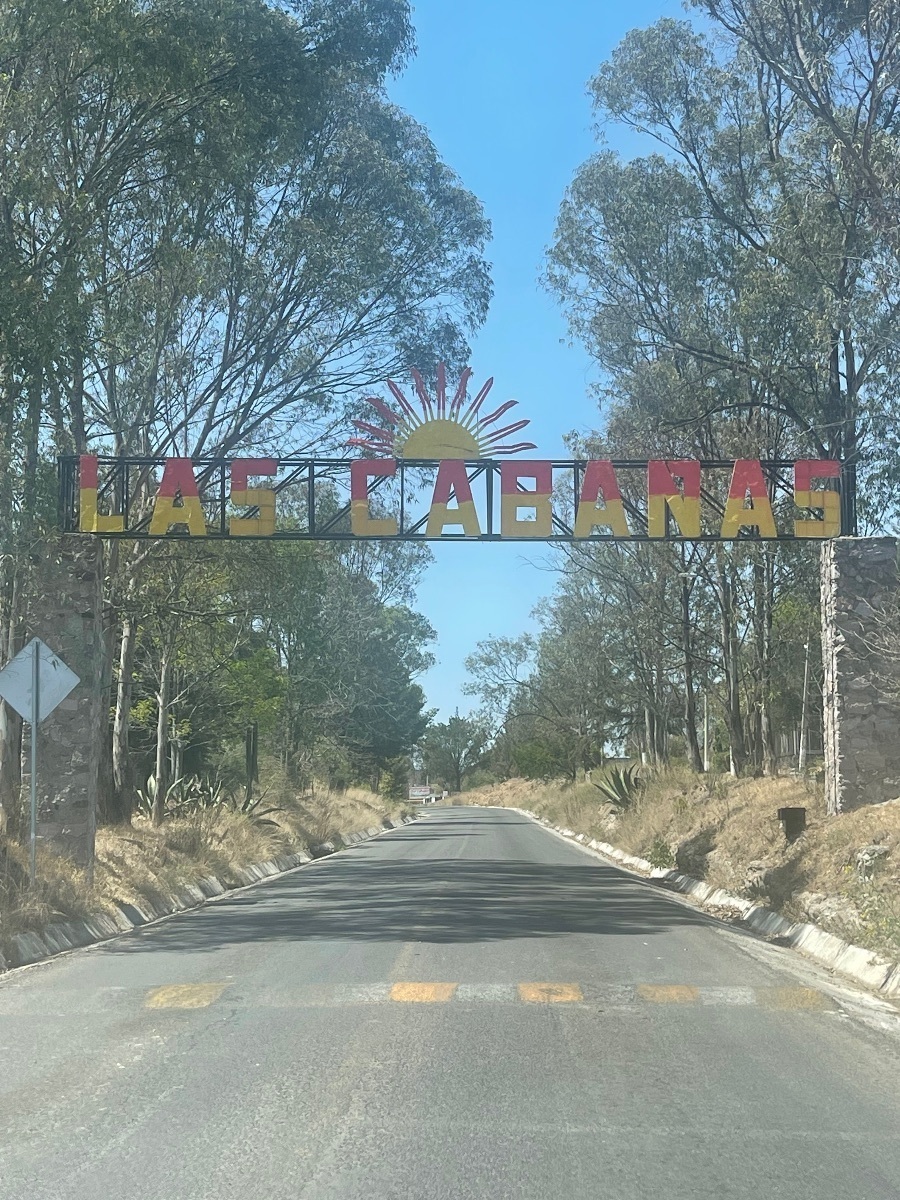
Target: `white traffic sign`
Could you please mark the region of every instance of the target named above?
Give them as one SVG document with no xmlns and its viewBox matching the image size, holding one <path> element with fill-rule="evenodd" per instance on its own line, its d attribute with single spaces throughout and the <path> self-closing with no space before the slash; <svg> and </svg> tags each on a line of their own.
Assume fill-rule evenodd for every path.
<svg viewBox="0 0 900 1200">
<path fill-rule="evenodd" d="M 410 800 L 419 799 L 427 799 L 432 796 L 434 789 L 428 785 L 415 785 L 409 787 L 408 797 Z"/>
<path fill-rule="evenodd" d="M 34 724 L 33 704 L 34 700 L 34 658 L 36 644 L 38 659 L 38 708 L 37 717 L 38 723 L 50 714 L 81 680 L 41 639 L 33 638 L 0 672 L 0 696 L 28 722 Z"/>
<path fill-rule="evenodd" d="M 38 763 L 36 726 L 55 709 L 80 681 L 79 677 L 38 638 L 34 638 L 0 672 L 0 696 L 31 725 L 30 836 L 30 882 L 33 887 L 36 882 L 37 794 L 37 767 Z"/>
</svg>

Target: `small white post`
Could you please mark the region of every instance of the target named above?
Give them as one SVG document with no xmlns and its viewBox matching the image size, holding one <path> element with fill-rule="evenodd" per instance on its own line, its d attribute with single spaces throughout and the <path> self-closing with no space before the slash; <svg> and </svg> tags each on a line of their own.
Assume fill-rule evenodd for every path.
<svg viewBox="0 0 900 1200">
<path fill-rule="evenodd" d="M 39 694 L 40 666 L 39 641 L 35 638 L 33 644 L 32 675 L 31 736 L 30 822 L 30 883 L 33 888 L 36 882 L 37 796 L 37 743 L 40 699 Z"/>
<path fill-rule="evenodd" d="M 709 724 L 708 701 L 708 693 L 704 692 L 704 713 L 703 736 L 703 760 L 704 772 L 708 773 L 710 769 L 709 750 Z"/>
</svg>

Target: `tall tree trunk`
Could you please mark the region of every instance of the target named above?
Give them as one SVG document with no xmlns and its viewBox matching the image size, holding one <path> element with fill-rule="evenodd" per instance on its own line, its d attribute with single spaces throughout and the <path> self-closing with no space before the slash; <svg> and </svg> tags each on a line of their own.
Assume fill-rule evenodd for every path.
<svg viewBox="0 0 900 1200">
<path fill-rule="evenodd" d="M 774 566 L 772 548 L 765 544 L 761 549 L 762 558 L 761 581 L 762 586 L 761 603 L 760 679 L 761 693 L 761 704 L 760 708 L 763 769 L 764 775 L 773 776 L 778 774 L 778 756 L 772 716 L 772 633 L 774 598 Z"/>
<path fill-rule="evenodd" d="M 704 768 L 697 731 L 695 694 L 694 693 L 693 660 L 690 615 L 690 591 L 688 579 L 683 579 L 681 591 L 682 611 L 682 637 L 684 661 L 685 709 L 685 733 L 688 756 L 693 770 L 698 773 L 702 773 Z"/>
<path fill-rule="evenodd" d="M 654 701 L 654 745 L 656 764 L 664 767 L 668 762 L 668 729 L 669 701 L 667 693 L 665 671 L 661 661 L 657 657 L 653 677 Z"/>
<path fill-rule="evenodd" d="M 4 512 L 2 622 L 0 633 L 0 666 L 15 656 L 24 643 L 25 611 L 29 589 L 27 585 L 28 558 L 27 551 L 32 541 L 37 482 L 37 462 L 40 427 L 40 388 L 43 374 L 32 371 L 26 378 L 27 402 L 24 421 L 21 428 L 16 427 L 16 401 L 21 398 L 4 369 L 4 417 L 0 450 L 0 511 Z M 22 756 L 23 721 L 13 708 L 0 701 L 0 828 L 7 827 L 11 816 L 17 820 L 21 816 Z M 23 495 L 24 503 L 16 520 L 13 481 L 22 469 L 13 465 L 15 457 L 24 452 Z"/>
<path fill-rule="evenodd" d="M 154 778 L 154 791 L 152 809 L 152 824 L 158 828 L 163 822 L 165 796 L 169 781 L 168 776 L 168 732 L 172 666 L 174 654 L 174 633 L 168 633 L 163 637 L 160 662 L 159 687 L 157 694 L 156 756 Z"/>
<path fill-rule="evenodd" d="M 655 736 L 655 727 L 654 717 L 649 705 L 645 704 L 644 711 L 645 744 L 646 748 L 645 753 L 649 765 L 656 765 L 655 760 L 656 741 Z"/>
<path fill-rule="evenodd" d="M 725 716 L 729 739 L 732 773 L 739 776 L 744 769 L 746 761 L 746 750 L 741 707 L 739 658 L 734 608 L 734 587 L 724 563 L 720 563 L 719 574 L 719 598 L 721 613 L 723 664 L 725 676 Z"/>
<path fill-rule="evenodd" d="M 21 803 L 21 787 L 22 720 L 12 707 L 0 700 L 0 828 L 6 827 L 13 816 L 18 817 Z M 4 589 L 3 626 L 0 632 L 0 651 L 5 665 L 18 651 L 21 644 L 18 583 L 19 572 L 15 563 L 10 563 Z"/>
<path fill-rule="evenodd" d="M 129 745 L 129 730 L 134 660 L 137 637 L 137 619 L 127 613 L 123 618 L 119 652 L 119 669 L 112 737 L 112 767 L 115 815 L 117 820 L 130 825 L 133 810 L 134 780 Z"/>
</svg>

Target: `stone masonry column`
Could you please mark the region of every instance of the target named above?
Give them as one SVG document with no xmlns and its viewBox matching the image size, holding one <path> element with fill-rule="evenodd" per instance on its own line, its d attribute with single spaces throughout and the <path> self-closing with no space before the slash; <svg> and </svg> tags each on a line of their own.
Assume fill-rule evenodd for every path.
<svg viewBox="0 0 900 1200">
<path fill-rule="evenodd" d="M 898 586 L 898 540 L 887 538 L 839 538 L 823 544 L 821 563 L 821 599 L 826 805 L 830 815 L 900 796 L 900 664 L 886 660 L 877 647 L 883 612 L 895 609 Z"/>
<path fill-rule="evenodd" d="M 38 736 L 38 844 L 73 858 L 83 868 L 93 860 L 101 740 L 105 723 L 102 708 L 102 585 L 100 545 L 95 540 L 64 536 L 42 545 L 42 560 L 39 567 L 40 594 L 36 597 L 27 637 L 38 636 L 80 677 L 81 682 L 39 726 Z"/>
</svg>

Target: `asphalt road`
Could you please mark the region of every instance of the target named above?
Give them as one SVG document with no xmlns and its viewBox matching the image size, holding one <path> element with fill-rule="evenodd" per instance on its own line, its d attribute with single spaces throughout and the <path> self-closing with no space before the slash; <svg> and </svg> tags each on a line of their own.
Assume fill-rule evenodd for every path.
<svg viewBox="0 0 900 1200">
<path fill-rule="evenodd" d="M 516 814 L 492 809 L 431 809 L 421 821 L 280 878 L 114 941 L 0 979 L 0 1197 L 18 1200 L 488 1200 L 626 1200 L 661 1195 L 671 1200 L 777 1197 L 787 1200 L 880 1200 L 900 1196 L 900 1038 L 860 1020 L 857 1000 L 795 955 L 716 922 L 662 891 L 600 862 Z"/>
</svg>

